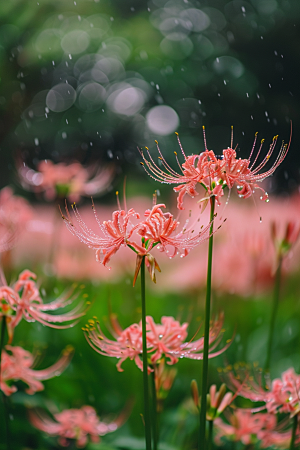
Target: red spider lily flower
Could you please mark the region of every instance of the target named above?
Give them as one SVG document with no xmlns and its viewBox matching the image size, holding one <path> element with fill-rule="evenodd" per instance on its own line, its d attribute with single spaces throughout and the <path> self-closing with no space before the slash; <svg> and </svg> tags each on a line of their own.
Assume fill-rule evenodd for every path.
<svg viewBox="0 0 300 450">
<path fill-rule="evenodd" d="M 92 205 L 96 220 L 102 234 L 102 237 L 97 235 L 90 229 L 86 225 L 82 219 L 75 204 L 71 205 L 79 227 L 77 229 L 71 220 L 72 219 L 66 206 L 67 218 L 62 213 L 62 217 L 69 231 L 74 235 L 75 235 L 90 248 L 96 249 L 96 260 L 105 266 L 113 255 L 117 252 L 122 245 L 132 247 L 137 253 L 146 254 L 146 250 L 140 245 L 130 240 L 137 226 L 132 223 L 132 219 L 140 219 L 140 215 L 130 208 L 128 212 L 124 210 L 115 211 L 112 215 L 112 220 L 105 221 L 101 223 L 98 217 L 93 203 Z"/>
<path fill-rule="evenodd" d="M 88 196 L 104 192 L 110 185 L 114 174 L 114 170 L 113 166 L 108 166 L 101 168 L 93 166 L 88 167 L 84 167 L 78 162 L 68 163 L 59 163 L 55 164 L 50 160 L 44 160 L 39 163 L 36 171 L 30 168 L 23 163 L 18 163 L 18 172 L 23 187 L 29 190 L 32 190 L 37 193 L 44 193 L 46 200 L 51 201 L 58 197 L 62 198 L 67 197 L 72 201 L 78 201 L 81 196 Z"/>
<path fill-rule="evenodd" d="M 44 390 L 44 385 L 40 382 L 43 380 L 47 380 L 56 376 L 60 375 L 69 363 L 73 353 L 73 349 L 71 347 L 67 347 L 64 351 L 60 359 L 54 364 L 46 369 L 38 370 L 33 369 L 36 358 L 29 352 L 18 346 L 14 347 L 9 345 L 8 344 L 2 352 L 1 365 L 1 374 L 0 387 L 4 394 L 8 396 L 17 391 L 17 387 L 11 383 L 18 380 L 22 381 L 28 385 L 26 392 L 32 395 L 38 391 Z"/>
<path fill-rule="evenodd" d="M 10 344 L 12 341 L 14 328 L 18 325 L 22 318 L 29 322 L 37 321 L 47 326 L 58 329 L 63 329 L 71 327 L 77 323 L 79 318 L 85 314 L 90 304 L 88 301 L 85 306 L 83 301 L 79 302 L 77 306 L 72 310 L 64 314 L 51 315 L 47 311 L 55 311 L 72 303 L 76 300 L 77 296 L 72 296 L 73 290 L 61 295 L 59 298 L 47 304 L 44 304 L 35 281 L 36 275 L 28 270 L 23 270 L 15 284 L 11 287 L 8 287 L 3 273 L 1 274 L 0 301 L 0 318 L 4 317 L 7 324 Z M 65 322 L 72 322 L 66 324 Z"/>
<path fill-rule="evenodd" d="M 258 413 L 254 414 L 249 410 L 237 409 L 232 413 L 226 414 L 229 424 L 224 422 L 221 418 L 217 418 L 214 422 L 215 428 L 218 430 L 215 438 L 215 442 L 220 445 L 222 436 L 230 440 L 236 442 L 241 442 L 245 445 L 255 444 L 259 440 L 261 435 L 264 436 L 265 432 L 274 430 L 277 420 L 275 415 L 264 413 Z"/>
<path fill-rule="evenodd" d="M 199 183 L 203 186 L 206 192 L 206 197 L 214 195 L 218 204 L 220 203 L 220 199 L 223 195 L 223 190 L 227 185 L 229 189 L 236 185 L 239 196 L 243 198 L 249 198 L 253 193 L 254 189 L 261 189 L 263 192 L 261 199 L 268 201 L 268 194 L 256 184 L 262 181 L 274 173 L 277 168 L 283 161 L 288 151 L 290 144 L 282 144 L 275 160 L 271 167 L 263 173 L 262 171 L 270 159 L 276 146 L 278 136 L 274 137 L 269 149 L 261 162 L 256 165 L 261 151 L 264 140 L 262 140 L 254 159 L 252 157 L 256 146 L 257 138 L 256 132 L 254 143 L 250 155 L 248 159 L 237 158 L 236 152 L 233 148 L 233 136 L 231 132 L 231 145 L 229 149 L 224 149 L 222 157 L 218 158 L 212 150 L 209 151 L 206 144 L 205 130 L 203 126 L 205 151 L 197 155 L 193 155 L 187 156 L 184 151 L 177 133 L 176 133 L 181 152 L 185 160 L 182 166 L 178 161 L 176 151 L 175 154 L 181 173 L 178 173 L 171 168 L 164 158 L 156 142 L 159 155 L 159 159 L 162 163 L 163 169 L 155 163 L 147 147 L 146 150 L 148 159 L 142 151 L 140 151 L 143 160 L 142 164 L 146 172 L 154 179 L 162 183 L 173 184 L 179 185 L 173 189 L 178 193 L 177 203 L 178 209 L 184 209 L 183 204 L 183 199 L 186 193 L 192 197 L 198 194 L 196 187 Z"/>
<path fill-rule="evenodd" d="M 230 386 L 238 391 L 238 395 L 251 400 L 254 402 L 264 402 L 266 405 L 254 409 L 257 410 L 267 409 L 268 413 L 289 413 L 291 418 L 300 412 L 300 375 L 296 374 L 293 368 L 288 369 L 287 371 L 283 372 L 281 379 L 274 379 L 272 382 L 271 387 L 268 378 L 265 378 L 261 369 L 255 373 L 256 376 L 251 375 L 248 369 L 239 368 L 236 364 L 236 374 L 235 376 L 230 366 L 225 372 L 225 377 L 229 385 Z"/>
<path fill-rule="evenodd" d="M 218 371 L 222 372 L 222 378 L 224 378 L 229 389 L 237 392 L 237 395 L 248 399 L 254 402 L 265 402 L 270 388 L 270 382 L 269 377 L 265 377 L 263 370 L 255 364 L 253 372 L 250 365 L 243 363 L 236 363 L 233 368 L 231 364 L 223 369 L 221 367 Z M 265 406 L 257 409 L 265 409 Z"/>
<path fill-rule="evenodd" d="M 90 229 L 87 226 L 81 217 L 75 204 L 71 205 L 77 222 L 77 228 L 73 223 L 67 207 L 66 210 L 67 215 L 62 217 L 69 231 L 76 236 L 84 243 L 96 251 L 96 260 L 105 266 L 113 255 L 118 251 L 121 246 L 127 246 L 137 254 L 137 260 L 134 280 L 134 284 L 140 269 L 143 257 L 146 257 L 146 264 L 153 281 L 155 281 L 155 269 L 160 270 L 157 261 L 149 252 L 156 246 L 159 250 L 164 251 L 172 258 L 177 254 L 181 252 L 181 256 L 186 256 L 190 250 L 194 248 L 209 237 L 209 230 L 211 223 L 199 230 L 194 226 L 188 226 L 188 220 L 182 230 L 176 234 L 175 232 L 179 225 L 179 221 L 175 220 L 172 214 L 168 213 L 163 213 L 162 208 L 166 208 L 164 204 L 155 204 L 151 210 L 146 210 L 144 215 L 146 219 L 141 219 L 140 215 L 130 208 L 127 212 L 119 207 L 118 211 L 113 212 L 112 216 L 112 220 L 101 222 L 98 217 L 93 203 L 93 208 L 96 220 L 102 234 L 102 236 L 97 235 Z M 154 203 L 156 203 L 156 197 L 154 197 Z"/>
<path fill-rule="evenodd" d="M 61 446 L 66 447 L 70 445 L 73 440 L 75 442 L 76 447 L 82 448 L 86 446 L 89 440 L 94 443 L 98 443 L 100 440 L 100 436 L 103 436 L 116 430 L 124 423 L 124 414 L 111 421 L 105 420 L 101 422 L 94 408 L 86 405 L 78 409 L 70 409 L 54 414 L 55 421 L 44 413 L 36 413 L 32 411 L 29 412 L 30 420 L 33 426 L 51 436 L 60 436 L 58 441 Z"/>
<path fill-rule="evenodd" d="M 178 358 L 186 358 L 198 360 L 203 359 L 204 337 L 186 342 L 188 323 L 181 324 L 172 317 L 163 316 L 160 324 L 156 324 L 151 316 L 146 316 L 147 344 L 147 351 L 150 365 L 158 364 L 162 358 L 168 359 L 167 364 L 173 365 L 178 362 Z M 142 324 L 132 324 L 123 331 L 113 315 L 112 326 L 113 324 L 112 334 L 116 340 L 108 339 L 101 330 L 99 322 L 91 319 L 88 324 L 83 329 L 86 338 L 91 347 L 100 354 L 107 356 L 119 358 L 117 365 L 118 371 L 123 371 L 121 365 L 127 359 L 134 360 L 137 366 L 142 370 Z M 211 325 L 209 336 L 209 342 L 210 348 L 209 359 L 217 356 L 226 350 L 230 344 L 231 340 L 220 350 L 213 352 L 222 338 L 223 333 L 222 326 L 225 315 L 221 314 Z M 149 372 L 154 370 L 149 367 Z"/>
<path fill-rule="evenodd" d="M 280 412 L 285 413 L 289 413 L 291 418 L 292 417 L 300 413 L 300 375 L 296 374 L 293 368 L 291 368 L 284 372 L 283 373 L 281 379 L 274 379 L 272 383 L 272 387 L 271 391 L 267 394 L 266 399 L 267 405 L 267 410 L 272 413 Z"/>
</svg>

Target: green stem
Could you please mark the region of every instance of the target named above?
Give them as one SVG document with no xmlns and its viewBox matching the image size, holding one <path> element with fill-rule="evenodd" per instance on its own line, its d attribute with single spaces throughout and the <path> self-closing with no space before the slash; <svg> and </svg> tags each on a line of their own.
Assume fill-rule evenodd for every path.
<svg viewBox="0 0 300 450">
<path fill-rule="evenodd" d="M 213 422 L 211 419 L 209 422 L 208 420 L 209 426 L 208 438 L 207 443 L 207 449 L 210 450 L 212 449 L 212 445 L 213 429 Z"/>
<path fill-rule="evenodd" d="M 155 371 L 153 371 L 152 373 L 151 371 L 152 387 L 152 418 L 151 422 L 152 426 L 153 446 L 153 450 L 157 450 L 159 433 L 158 432 L 158 423 L 157 402 L 156 392 L 155 379 Z"/>
<path fill-rule="evenodd" d="M 11 450 L 10 442 L 9 421 L 9 417 L 7 401 L 6 395 L 4 393 L 1 389 L 1 381 L 2 373 L 1 369 L 2 357 L 2 352 L 4 348 L 5 331 L 6 327 L 6 321 L 5 317 L 2 317 L 1 327 L 0 346 L 0 388 L 2 395 L 4 410 L 5 423 L 6 435 L 6 446 L 7 450 Z"/>
<path fill-rule="evenodd" d="M 297 428 L 298 420 L 298 415 L 296 414 L 293 418 L 293 422 L 292 435 L 289 450 L 294 450 L 295 441 Z"/>
<path fill-rule="evenodd" d="M 267 353 L 265 365 L 265 370 L 268 374 L 270 371 L 270 365 L 272 349 L 273 340 L 275 328 L 275 324 L 278 308 L 279 302 L 280 288 L 281 280 L 282 258 L 279 258 L 277 270 L 276 270 L 274 287 L 273 296 L 273 300 L 271 316 L 269 332 L 267 348 Z"/>
<path fill-rule="evenodd" d="M 208 361 L 209 339 L 210 317 L 211 295 L 211 286 L 212 264 L 213 240 L 213 223 L 215 204 L 215 198 L 213 195 L 210 199 L 210 204 L 211 208 L 210 213 L 210 222 L 211 220 L 208 254 L 207 281 L 206 293 L 205 312 L 204 344 L 203 356 L 202 375 L 202 391 L 201 400 L 200 417 L 199 440 L 198 446 L 199 450 L 205 450 L 206 446 L 205 441 L 206 415 L 206 411 L 208 374 Z"/>
<path fill-rule="evenodd" d="M 144 256 L 141 265 L 141 290 L 142 312 L 142 330 L 143 352 L 143 379 L 144 401 L 144 414 L 145 432 L 146 446 L 146 450 L 151 450 L 151 426 L 149 402 L 148 374 L 147 348 L 146 335 L 146 312 L 145 289 L 145 258 Z"/>
</svg>

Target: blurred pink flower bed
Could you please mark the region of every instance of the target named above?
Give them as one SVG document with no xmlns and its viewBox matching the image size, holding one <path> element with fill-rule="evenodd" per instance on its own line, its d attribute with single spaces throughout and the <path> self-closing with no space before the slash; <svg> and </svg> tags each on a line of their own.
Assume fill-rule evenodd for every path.
<svg viewBox="0 0 300 450">
<path fill-rule="evenodd" d="M 251 198 L 243 203 L 232 197 L 227 206 L 220 206 L 217 210 L 214 226 L 218 227 L 226 217 L 225 222 L 215 235 L 213 266 L 213 284 L 215 289 L 226 292 L 240 294 L 245 296 L 262 291 L 271 285 L 275 269 L 276 253 L 275 246 L 271 236 L 271 223 L 275 223 L 278 229 L 278 237 L 283 240 L 288 222 L 300 223 L 299 194 L 292 197 L 282 198 L 271 197 L 269 203 L 258 201 L 254 203 Z M 131 258 L 123 247 L 114 258 L 113 264 L 108 264 L 111 268 L 105 267 L 95 261 L 95 252 L 69 233 L 54 206 L 35 205 L 25 228 L 19 237 L 16 245 L 12 250 L 12 263 L 19 266 L 43 264 L 45 272 L 53 273 L 63 278 L 115 281 L 134 274 L 135 256 L 133 252 Z M 169 263 L 167 256 L 154 249 L 153 253 L 162 269 L 163 276 L 159 275 L 159 290 L 177 291 L 194 290 L 205 286 L 207 257 L 206 243 L 191 251 L 188 258 L 175 258 Z M 284 260 L 284 271 L 292 272 L 297 271 L 300 257 L 299 247 L 297 244 Z M 91 206 L 79 206 L 80 215 L 86 223 L 96 234 L 100 234 Z M 144 210 L 151 207 L 151 198 L 135 197 L 128 200 L 128 206 L 143 215 Z M 96 210 L 100 220 L 109 220 L 116 207 L 96 204 Z M 208 208 L 201 214 L 194 209 L 193 214 L 189 219 L 191 223 L 199 218 L 202 225 L 208 222 Z M 185 210 L 175 216 L 182 224 L 188 217 L 189 211 L 195 203 L 190 198 Z M 53 251 L 53 264 L 45 264 Z"/>
</svg>

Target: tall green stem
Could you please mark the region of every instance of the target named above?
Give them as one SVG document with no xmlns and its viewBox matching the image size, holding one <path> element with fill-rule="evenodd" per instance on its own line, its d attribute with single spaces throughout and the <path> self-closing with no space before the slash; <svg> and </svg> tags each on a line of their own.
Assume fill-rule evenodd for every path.
<svg viewBox="0 0 300 450">
<path fill-rule="evenodd" d="M 4 410 L 5 424 L 6 432 L 6 436 L 7 450 L 11 450 L 10 443 L 9 422 L 9 418 L 7 400 L 6 396 L 3 391 L 1 391 L 2 395 Z M 5 331 L 6 325 L 6 321 L 5 317 L 2 317 L 1 325 L 0 346 L 0 385 L 1 387 L 1 382 L 2 372 L 1 368 L 2 358 L 2 352 L 4 348 Z"/>
<path fill-rule="evenodd" d="M 148 379 L 148 368 L 147 353 L 146 330 L 146 311 L 145 288 L 145 258 L 144 256 L 141 265 L 141 291 L 142 313 L 142 329 L 143 351 L 143 379 L 144 401 L 144 414 L 145 432 L 146 446 L 146 450 L 151 450 L 151 430 L 150 409 Z"/>
<path fill-rule="evenodd" d="M 152 426 L 153 448 L 153 450 L 157 450 L 158 442 L 158 422 L 157 401 L 156 391 L 155 380 L 155 370 L 151 373 L 152 389 L 152 418 L 151 422 Z"/>
<path fill-rule="evenodd" d="M 265 365 L 265 370 L 268 374 L 270 371 L 270 365 L 272 349 L 273 340 L 275 327 L 275 323 L 278 309 L 279 301 L 280 289 L 281 279 L 282 259 L 280 256 L 278 263 L 277 269 L 275 275 L 275 279 L 273 295 L 273 300 L 271 316 L 269 332 L 267 348 L 267 353 Z"/>
<path fill-rule="evenodd" d="M 213 435 L 213 421 L 211 420 L 207 422 L 209 423 L 209 429 L 207 445 L 207 450 L 211 450 L 212 449 Z"/>
<path fill-rule="evenodd" d="M 294 447 L 296 435 L 298 420 L 298 415 L 296 414 L 293 418 L 293 422 L 292 435 L 289 450 L 294 450 Z"/>
<path fill-rule="evenodd" d="M 206 406 L 207 398 L 206 400 L 208 377 L 208 361 L 209 339 L 210 317 L 211 295 L 211 286 L 212 264 L 213 242 L 213 223 L 215 204 L 215 198 L 213 195 L 210 199 L 210 222 L 211 220 L 208 254 L 207 281 L 206 291 L 205 314 L 204 342 L 203 358 L 202 373 L 202 389 L 201 400 L 200 417 L 199 440 L 198 446 L 199 450 L 205 450 L 206 446 L 205 441 L 206 415 Z"/>
</svg>

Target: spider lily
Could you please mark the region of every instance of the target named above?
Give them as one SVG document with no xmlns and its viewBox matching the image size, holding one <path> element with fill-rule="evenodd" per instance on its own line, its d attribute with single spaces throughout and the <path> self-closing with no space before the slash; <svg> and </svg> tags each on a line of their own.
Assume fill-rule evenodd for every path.
<svg viewBox="0 0 300 450">
<path fill-rule="evenodd" d="M 60 375 L 69 363 L 73 353 L 73 349 L 71 347 L 67 347 L 64 351 L 60 359 L 54 364 L 46 369 L 38 370 L 33 369 L 36 358 L 29 352 L 18 346 L 15 347 L 8 345 L 4 348 L 7 350 L 2 350 L 1 365 L 1 374 L 0 387 L 5 395 L 10 395 L 18 390 L 17 388 L 12 382 L 20 380 L 28 385 L 26 392 L 32 395 L 37 392 L 43 390 L 45 386 L 40 382 L 43 380 L 47 380 L 56 376 Z"/>
<path fill-rule="evenodd" d="M 73 212 L 77 223 L 73 222 L 70 214 L 66 205 L 66 216 L 62 214 L 62 217 L 69 231 L 90 248 L 94 249 L 96 253 L 96 260 L 106 266 L 112 256 L 123 246 L 128 247 L 137 254 L 136 268 L 134 278 L 135 282 L 140 269 L 143 257 L 146 257 L 146 264 L 152 279 L 155 283 L 155 269 L 160 271 L 158 263 L 154 257 L 150 252 L 155 246 L 159 250 L 166 253 L 171 258 L 180 253 L 182 257 L 186 256 L 190 251 L 209 237 L 210 222 L 206 227 L 197 227 L 197 222 L 191 226 L 186 222 L 181 231 L 177 231 L 180 224 L 178 220 L 174 219 L 172 214 L 163 212 L 164 204 L 156 204 L 156 197 L 154 197 L 154 204 L 151 210 L 146 210 L 143 219 L 134 209 L 122 210 L 119 205 L 119 210 L 113 212 L 111 220 L 101 222 L 97 214 L 93 202 L 92 205 L 96 221 L 100 229 L 101 234 L 97 235 L 94 231 L 87 227 L 80 214 L 75 204 L 72 205 Z"/>
<path fill-rule="evenodd" d="M 249 399 L 254 402 L 265 402 L 264 406 L 253 409 L 255 411 L 266 409 L 271 413 L 289 413 L 291 418 L 300 412 L 300 375 L 296 374 L 292 367 L 283 373 L 281 378 L 274 379 L 270 385 L 269 380 L 264 378 L 262 370 L 256 371 L 255 376 L 249 373 L 249 369 L 235 365 L 235 375 L 231 367 L 225 369 L 225 377 L 230 387 L 238 391 L 238 395 Z"/>
<path fill-rule="evenodd" d="M 57 197 L 67 197 L 71 200 L 78 200 L 82 196 L 88 196 L 101 193 L 108 188 L 112 180 L 114 174 L 114 170 L 112 166 L 107 166 L 102 168 L 93 166 L 85 167 L 78 162 L 68 163 L 54 163 L 50 160 L 45 160 L 38 163 L 37 171 L 30 168 L 24 163 L 18 163 L 18 173 L 23 187 L 29 190 L 32 190 L 37 193 L 44 193 L 45 198 L 49 201 L 53 200 Z"/>
<path fill-rule="evenodd" d="M 205 130 L 203 126 L 205 151 L 197 155 L 186 155 L 183 149 L 181 142 L 177 133 L 177 138 L 181 152 L 184 158 L 184 163 L 181 165 L 175 152 L 177 162 L 181 171 L 178 173 L 172 169 L 163 156 L 156 140 L 156 143 L 162 168 L 153 160 L 148 148 L 146 148 L 146 154 L 140 150 L 143 160 L 142 164 L 146 172 L 154 179 L 162 183 L 175 184 L 174 191 L 178 193 L 177 203 L 178 209 L 184 209 L 183 204 L 183 199 L 186 193 L 192 197 L 198 195 L 196 188 L 199 184 L 204 187 L 206 194 L 206 198 L 213 195 L 220 204 L 220 199 L 223 195 L 223 190 L 227 185 L 230 190 L 236 185 L 238 193 L 241 198 L 249 198 L 253 193 L 254 189 L 259 189 L 263 191 L 262 200 L 268 201 L 268 195 L 257 183 L 262 181 L 274 173 L 278 166 L 282 163 L 289 149 L 290 143 L 286 144 L 282 142 L 274 162 L 268 169 L 263 172 L 266 165 L 269 161 L 275 149 L 278 137 L 274 137 L 270 146 L 262 161 L 257 163 L 259 157 L 262 151 L 264 140 L 262 140 L 255 155 L 254 156 L 257 140 L 257 132 L 255 135 L 254 143 L 249 158 L 245 159 L 237 158 L 236 152 L 233 146 L 233 127 L 231 134 L 231 146 L 223 150 L 223 154 L 221 158 L 217 157 L 212 150 L 208 150 L 206 142 Z"/>
<path fill-rule="evenodd" d="M 72 295 L 73 290 L 61 295 L 59 298 L 47 304 L 44 304 L 35 281 L 36 275 L 28 270 L 23 270 L 15 284 L 10 287 L 8 286 L 3 273 L 1 273 L 0 302 L 0 318 L 5 319 L 7 326 L 9 338 L 9 343 L 12 343 L 14 328 L 18 325 L 22 318 L 29 322 L 37 321 L 46 326 L 59 329 L 69 328 L 75 325 L 80 317 L 85 314 L 91 302 L 87 302 L 85 306 L 83 301 L 79 302 L 77 306 L 72 310 L 63 314 L 52 315 L 47 311 L 55 311 L 72 303 L 76 300 L 77 296 Z"/>
<path fill-rule="evenodd" d="M 51 436 L 59 436 L 59 444 L 65 447 L 68 446 L 71 441 L 75 441 L 76 447 L 82 448 L 86 446 L 89 440 L 94 443 L 98 443 L 100 441 L 100 437 L 116 430 L 124 423 L 124 415 L 121 414 L 119 417 L 111 421 L 103 420 L 101 422 L 94 408 L 86 405 L 78 409 L 70 409 L 54 414 L 54 420 L 44 413 L 30 411 L 30 420 L 33 426 Z"/>
<path fill-rule="evenodd" d="M 158 364 L 162 358 L 166 358 L 168 364 L 172 365 L 178 362 L 178 358 L 186 358 L 198 360 L 203 359 L 204 338 L 196 339 L 192 339 L 186 342 L 188 322 L 181 324 L 172 317 L 163 316 L 161 320 L 161 324 L 156 324 L 151 316 L 146 316 L 147 344 L 147 351 L 150 365 Z M 117 365 L 118 371 L 123 371 L 121 365 L 127 359 L 134 360 L 137 366 L 142 370 L 142 327 L 141 322 L 133 324 L 123 330 L 118 323 L 114 315 L 112 318 L 112 333 L 114 340 L 107 338 L 100 327 L 99 321 L 92 319 L 91 318 L 83 329 L 86 338 L 91 347 L 100 354 L 107 356 L 119 358 Z M 209 337 L 210 350 L 209 359 L 217 356 L 226 350 L 232 341 L 230 339 L 221 350 L 214 351 L 222 339 L 223 332 L 222 328 L 225 315 L 221 314 L 218 318 L 212 322 Z M 149 372 L 154 370 L 148 367 Z"/>
</svg>

